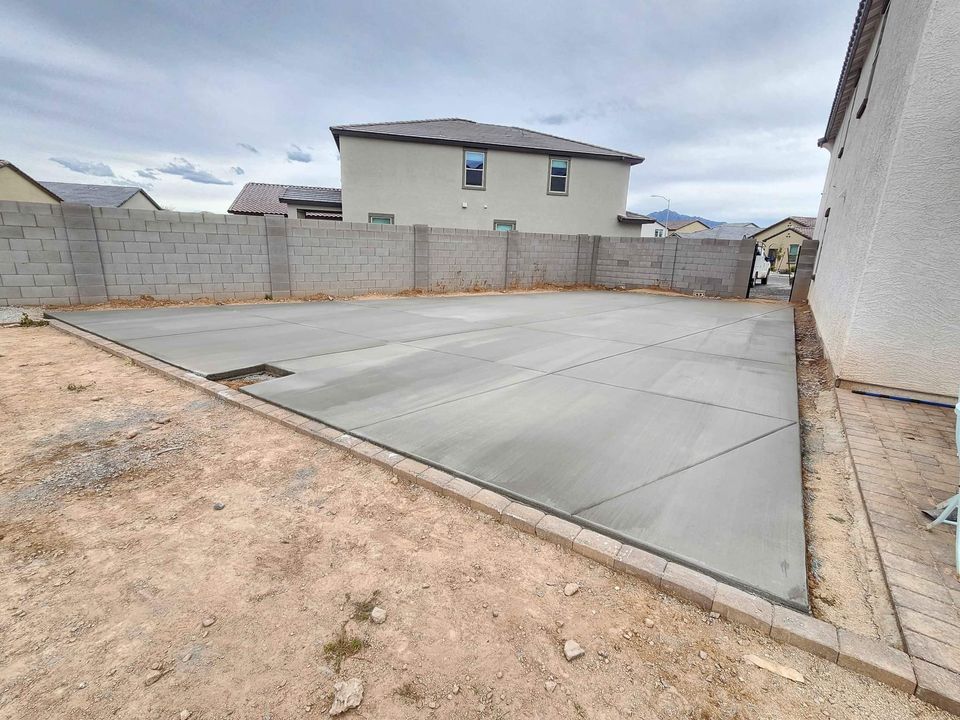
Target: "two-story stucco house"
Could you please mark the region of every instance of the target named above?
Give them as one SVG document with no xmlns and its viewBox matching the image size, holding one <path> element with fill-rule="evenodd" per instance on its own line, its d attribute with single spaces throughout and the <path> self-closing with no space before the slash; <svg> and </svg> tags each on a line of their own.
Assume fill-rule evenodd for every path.
<svg viewBox="0 0 960 720">
<path fill-rule="evenodd" d="M 525 129 L 456 119 L 429 120 L 334 126 L 330 129 L 340 151 L 343 221 L 412 224 L 469 229 L 645 237 L 654 235 L 653 219 L 625 211 L 631 167 L 644 161 L 640 156 Z"/>
<path fill-rule="evenodd" d="M 861 0 L 824 136 L 819 142 L 831 155 L 814 236 L 819 245 L 808 296 L 826 352 L 839 379 L 955 397 L 960 383 L 960 283 L 957 278 L 960 250 L 957 234 L 960 215 L 960 3 L 956 0 Z"/>
</svg>

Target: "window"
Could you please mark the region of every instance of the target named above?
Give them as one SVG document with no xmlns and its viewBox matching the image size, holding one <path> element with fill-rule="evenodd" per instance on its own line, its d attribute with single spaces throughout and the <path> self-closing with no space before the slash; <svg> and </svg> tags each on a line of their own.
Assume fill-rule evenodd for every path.
<svg viewBox="0 0 960 720">
<path fill-rule="evenodd" d="M 788 260 L 791 264 L 795 263 L 800 252 L 800 244 L 790 244 L 788 251 Z"/>
<path fill-rule="evenodd" d="M 485 189 L 485 176 L 486 152 L 481 150 L 464 150 L 464 164 L 463 187 L 471 189 Z"/>
<path fill-rule="evenodd" d="M 495 231 L 507 232 L 516 230 L 516 221 L 510 220 L 495 220 L 493 226 Z"/>
<path fill-rule="evenodd" d="M 568 194 L 568 181 L 570 160 L 562 158 L 550 158 L 549 163 L 548 193 L 564 195 Z"/>
<path fill-rule="evenodd" d="M 394 225 L 394 215 L 390 214 L 372 213 L 368 217 L 368 222 L 372 224 L 390 225 Z"/>
<path fill-rule="evenodd" d="M 659 238 L 664 237 L 664 230 L 662 229 L 655 229 L 655 233 L 654 237 Z"/>
</svg>

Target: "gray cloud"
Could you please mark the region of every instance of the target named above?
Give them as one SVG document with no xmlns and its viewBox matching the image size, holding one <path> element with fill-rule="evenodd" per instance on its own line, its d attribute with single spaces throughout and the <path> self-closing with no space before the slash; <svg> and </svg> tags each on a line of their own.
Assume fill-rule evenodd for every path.
<svg viewBox="0 0 960 720">
<path fill-rule="evenodd" d="M 147 179 L 155 180 L 159 179 L 155 171 L 151 169 L 139 169 L 135 172 L 139 177 Z"/>
<path fill-rule="evenodd" d="M 230 168 L 231 172 L 238 176 L 241 176 L 245 174 L 245 172 L 243 168 L 238 166 L 234 166 Z"/>
<path fill-rule="evenodd" d="M 198 168 L 189 161 L 184 158 L 176 158 L 166 165 L 155 170 L 161 173 L 178 176 L 191 182 L 209 185 L 233 185 L 232 181 L 220 179 L 209 172 Z"/>
<path fill-rule="evenodd" d="M 210 168 L 235 181 L 229 151 L 242 149 L 244 180 L 337 187 L 341 172 L 329 125 L 451 116 L 526 127 L 643 155 L 647 161 L 631 170 L 628 206 L 640 212 L 660 207 L 650 194 L 669 195 L 674 210 L 723 220 L 775 218 L 816 211 L 829 155 L 815 145 L 823 132 L 855 14 L 856 0 L 807 0 L 803 3 L 773 3 L 768 0 L 653 0 L 641 3 L 553 1 L 550 14 L 536 13 L 513 0 L 488 0 L 482 14 L 465 15 L 457 0 L 429 0 L 415 9 L 385 0 L 334 4 L 292 0 L 284 6 L 297 23 L 277 23 L 267 7 L 254 4 L 242 13 L 225 13 L 214 3 L 195 3 L 188 14 L 178 3 L 65 3 L 60 0 L 5 0 L 2 13 L 10 28 L 0 52 L 0 94 L 3 98 L 4 153 L 24 168 L 49 166 L 47 158 L 97 157 L 119 175 L 142 177 L 137 168 L 154 169 L 170 157 L 189 157 L 191 169 Z M 237 188 L 205 182 L 172 182 L 175 175 L 157 173 L 157 201 L 186 210 L 226 210 Z M 252 143 L 226 140 L 238 136 L 278 145 L 296 137 L 301 147 L 259 151 Z M 557 38 L 576 38 L 576 62 L 566 62 L 570 53 Z M 392 29 L 389 44 L 369 21 L 371 16 Z M 324 75 L 322 91 L 317 88 L 316 68 L 335 68 Z M 296 161 L 286 151 L 311 155 L 309 163 Z"/>
<path fill-rule="evenodd" d="M 77 173 L 99 177 L 113 177 L 114 173 L 110 166 L 102 162 L 92 161 L 84 161 L 67 158 L 63 158 L 51 157 L 50 160 L 64 167 Z"/>
<path fill-rule="evenodd" d="M 304 151 L 297 145 L 291 145 L 292 149 L 288 150 L 286 154 L 288 160 L 293 162 L 308 163 L 312 162 L 312 157 L 310 153 Z"/>
</svg>

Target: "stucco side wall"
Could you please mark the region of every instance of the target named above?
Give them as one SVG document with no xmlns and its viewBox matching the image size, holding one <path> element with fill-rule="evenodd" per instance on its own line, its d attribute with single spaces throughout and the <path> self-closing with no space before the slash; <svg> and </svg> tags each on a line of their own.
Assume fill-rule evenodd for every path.
<svg viewBox="0 0 960 720">
<path fill-rule="evenodd" d="M 956 224 L 956 203 L 946 201 L 957 186 L 947 187 L 948 165 L 956 165 L 956 139 L 951 145 L 940 128 L 957 117 L 956 95 L 944 93 L 944 67 L 956 66 L 956 58 L 944 60 L 941 53 L 948 53 L 950 30 L 956 31 L 956 7 L 948 0 L 920 0 L 891 3 L 868 105 L 860 120 L 854 116 L 867 92 L 869 63 L 835 140 L 828 148 L 832 152 L 815 233 L 821 244 L 809 298 L 827 354 L 840 377 L 891 386 L 936 392 L 931 385 L 943 388 L 947 378 L 935 382 L 927 366 L 926 339 L 938 324 L 923 317 L 929 311 L 917 289 L 928 283 L 921 278 L 935 264 L 950 265 L 944 258 L 948 227 Z M 913 142 L 924 146 L 921 159 L 902 156 Z M 935 221 L 940 225 L 925 235 L 917 224 Z M 913 122 L 917 112 L 923 113 L 927 131 Z M 925 268 L 921 275 L 905 271 L 910 263 Z M 934 73 L 929 63 L 936 57 L 945 64 Z M 914 184 L 906 189 L 899 184 L 908 177 Z M 897 258 L 892 266 L 881 258 Z M 935 34 L 929 25 L 941 25 Z M 906 164 L 910 171 L 892 166 Z M 954 214 L 949 224 L 943 216 Z"/>
<path fill-rule="evenodd" d="M 960 383 L 960 283 L 955 275 L 960 258 L 957 228 L 960 224 L 960 124 L 960 4 L 952 0 L 934 0 L 923 33 L 890 166 L 842 364 L 843 375 L 867 382 L 955 397 Z M 905 243 L 904 228 L 910 228 Z"/>
<path fill-rule="evenodd" d="M 43 190 L 25 179 L 18 173 L 8 167 L 0 167 L 0 200 L 19 202 L 59 203 L 59 201 Z"/>
<path fill-rule="evenodd" d="M 487 151 L 486 190 L 464 189 L 462 178 L 463 147 L 342 136 L 341 141 L 341 172 L 344 222 L 367 222 L 369 213 L 392 213 L 398 225 L 426 224 L 431 226 L 493 231 L 495 220 L 516 220 L 518 232 L 573 234 L 595 234 L 640 237 L 645 225 L 619 224 L 615 217 L 625 209 L 630 167 L 625 163 L 573 157 L 570 164 L 569 193 L 561 196 L 547 194 L 549 155 L 491 149 Z"/>
</svg>

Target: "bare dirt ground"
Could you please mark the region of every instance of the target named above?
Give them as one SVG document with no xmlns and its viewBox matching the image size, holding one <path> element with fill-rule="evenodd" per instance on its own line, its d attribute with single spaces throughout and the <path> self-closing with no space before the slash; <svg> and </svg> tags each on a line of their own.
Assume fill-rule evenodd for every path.
<svg viewBox="0 0 960 720">
<path fill-rule="evenodd" d="M 50 327 L 0 329 L 0 719 L 59 718 L 294 718 L 325 717 L 336 680 L 359 676 L 365 684 L 364 702 L 346 718 L 694 718 L 698 720 L 781 718 L 950 718 L 902 693 L 723 621 L 597 564 L 487 518 L 302 435 L 99 351 Z M 763 656 L 800 671 L 807 681 L 801 685 L 746 663 L 745 654 Z M 587 655 L 568 664 L 560 649 L 567 638 L 584 646 Z M 365 619 L 374 602 L 388 612 L 382 626 Z M 562 592 L 569 581 L 582 586 L 571 598 Z"/>
<path fill-rule="evenodd" d="M 879 556 L 853 470 L 834 390 L 834 379 L 818 338 L 812 313 L 808 305 L 796 306 L 795 316 L 805 509 L 809 558 L 808 576 L 813 614 L 834 624 L 865 635 L 882 639 L 892 646 L 901 647 L 902 641 L 880 563 Z"/>
</svg>

